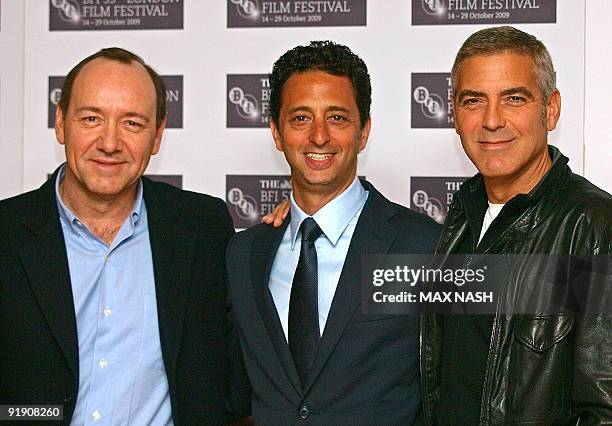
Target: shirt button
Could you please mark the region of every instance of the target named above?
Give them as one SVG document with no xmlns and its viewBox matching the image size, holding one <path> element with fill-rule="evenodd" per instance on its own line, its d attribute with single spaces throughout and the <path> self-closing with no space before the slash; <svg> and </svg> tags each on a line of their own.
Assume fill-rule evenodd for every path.
<svg viewBox="0 0 612 426">
<path fill-rule="evenodd" d="M 305 406 L 300 407 L 299 414 L 300 418 L 304 419 L 308 418 L 310 413 L 308 407 L 304 405 Z"/>
<path fill-rule="evenodd" d="M 111 314 L 111 310 L 110 307 L 107 306 L 105 307 L 103 312 L 105 317 L 107 317 Z"/>
<path fill-rule="evenodd" d="M 106 256 L 105 259 L 105 263 L 109 263 L 110 261 L 110 256 Z"/>
<path fill-rule="evenodd" d="M 97 410 L 95 410 L 91 415 L 93 421 L 98 421 L 101 417 L 101 413 Z"/>
<path fill-rule="evenodd" d="M 100 368 L 102 368 L 102 369 L 107 367 L 108 365 L 107 359 L 103 358 L 99 361 L 99 363 L 98 363 Z"/>
</svg>

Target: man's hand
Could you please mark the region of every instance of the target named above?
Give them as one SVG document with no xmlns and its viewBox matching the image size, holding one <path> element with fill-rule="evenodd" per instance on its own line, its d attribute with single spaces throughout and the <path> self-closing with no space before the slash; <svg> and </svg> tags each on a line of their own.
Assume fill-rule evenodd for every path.
<svg viewBox="0 0 612 426">
<path fill-rule="evenodd" d="M 262 223 L 271 224 L 275 227 L 280 227 L 290 210 L 290 203 L 289 199 L 285 199 L 274 208 L 273 212 L 270 213 L 262 217 L 261 220 Z"/>
</svg>

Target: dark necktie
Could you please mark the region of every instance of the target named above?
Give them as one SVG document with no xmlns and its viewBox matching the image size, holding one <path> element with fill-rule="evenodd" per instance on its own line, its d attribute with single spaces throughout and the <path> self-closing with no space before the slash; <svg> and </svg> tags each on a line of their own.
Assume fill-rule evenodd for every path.
<svg viewBox="0 0 612 426">
<path fill-rule="evenodd" d="M 309 217 L 304 220 L 300 226 L 302 238 L 300 254 L 292 285 L 290 297 L 288 326 L 289 330 L 289 346 L 301 380 L 303 385 L 312 365 L 318 346 L 320 338 L 318 315 L 317 282 L 317 255 L 314 243 L 322 232 L 315 220 Z"/>
</svg>

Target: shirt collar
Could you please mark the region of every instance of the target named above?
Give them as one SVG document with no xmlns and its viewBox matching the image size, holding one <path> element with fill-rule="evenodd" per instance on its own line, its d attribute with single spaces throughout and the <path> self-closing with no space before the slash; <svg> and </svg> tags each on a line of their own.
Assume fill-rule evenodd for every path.
<svg viewBox="0 0 612 426">
<path fill-rule="evenodd" d="M 362 208 L 366 201 L 368 194 L 356 176 L 350 186 L 338 196 L 324 206 L 312 216 L 330 242 L 335 246 L 340 237 L 356 213 Z M 291 220 L 290 224 L 291 240 L 291 250 L 294 248 L 302 221 L 310 216 L 303 211 L 298 205 L 295 200 L 292 192 L 290 196 L 291 210 Z"/>
<path fill-rule="evenodd" d="M 58 172 L 55 184 L 55 190 L 58 208 L 60 216 L 68 223 L 73 226 L 80 222 L 80 221 L 67 205 L 63 201 L 60 192 L 60 185 L 65 176 L 67 164 L 65 162 L 60 168 L 59 172 Z M 136 224 L 138 221 L 141 215 L 143 204 L 143 187 L 142 180 L 139 179 L 136 199 L 130 216 L 132 224 Z"/>
</svg>

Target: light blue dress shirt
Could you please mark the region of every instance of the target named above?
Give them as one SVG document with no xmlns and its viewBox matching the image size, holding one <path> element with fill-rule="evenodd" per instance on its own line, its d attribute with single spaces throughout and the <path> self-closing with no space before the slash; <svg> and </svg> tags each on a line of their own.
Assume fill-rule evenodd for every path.
<svg viewBox="0 0 612 426">
<path fill-rule="evenodd" d="M 320 333 L 323 335 L 329 312 L 355 227 L 367 199 L 368 193 L 363 187 L 356 177 L 351 185 L 343 192 L 327 204 L 312 216 L 324 233 L 314 242 L 317 253 L 318 273 L 318 301 Z M 309 217 L 296 203 L 292 193 L 290 197 L 291 207 L 291 221 L 284 234 L 274 260 L 270 275 L 269 286 L 287 342 L 288 340 L 288 319 L 290 295 L 293 278 L 298 262 L 301 248 L 301 244 L 295 242 L 301 239 L 300 225 L 305 218 Z"/>
<path fill-rule="evenodd" d="M 77 326 L 79 354 L 79 383 L 78 396 L 71 425 L 163 425 L 172 424 L 169 388 L 161 352 L 154 277 L 146 208 L 143 198 L 142 182 L 139 182 L 137 196 L 133 210 L 121 227 L 110 247 L 95 235 L 87 227 L 61 200 L 59 185 L 65 173 L 65 164 L 58 175 L 55 187 L 60 220 L 66 246 Z"/>
</svg>

